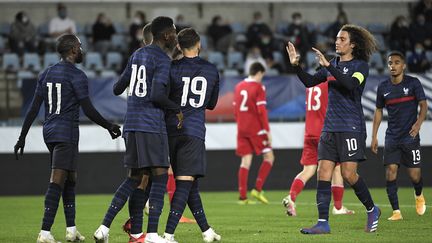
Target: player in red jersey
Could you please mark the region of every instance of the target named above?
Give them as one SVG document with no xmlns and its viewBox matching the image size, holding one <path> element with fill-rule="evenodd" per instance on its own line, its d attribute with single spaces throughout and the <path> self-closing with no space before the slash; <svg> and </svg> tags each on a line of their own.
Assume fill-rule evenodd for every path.
<svg viewBox="0 0 432 243">
<path fill-rule="evenodd" d="M 328 100 L 328 83 L 324 82 L 316 86 L 306 89 L 306 111 L 305 126 L 304 145 L 302 155 L 300 162 L 304 169 L 297 175 L 291 185 L 290 191 L 287 197 L 282 200 L 283 205 L 285 206 L 287 215 L 292 216 L 296 216 L 295 202 L 298 195 L 303 189 L 308 180 L 316 174 L 318 162 L 317 155 L 319 139 L 324 123 Z M 342 199 L 344 191 L 343 180 L 339 164 L 334 169 L 332 180 L 332 190 L 334 205 L 332 212 L 335 214 L 354 214 L 354 211 L 348 209 L 342 205 Z"/>
<path fill-rule="evenodd" d="M 256 180 L 255 188 L 251 191 L 251 195 L 263 203 L 267 204 L 268 200 L 264 196 L 262 188 L 269 173 L 272 167 L 274 159 L 274 155 L 271 146 L 271 137 L 266 107 L 266 100 L 265 87 L 261 84 L 265 71 L 264 65 L 258 63 L 253 63 L 250 68 L 248 78 L 241 82 L 235 87 L 234 102 L 235 115 L 237 124 L 237 147 L 236 154 L 241 157 L 241 162 L 238 174 L 238 181 L 240 197 L 239 204 L 248 204 L 254 202 L 247 199 L 247 187 L 248 175 L 254 152 L 258 155 L 263 154 L 263 161 L 259 170 L 258 176 Z"/>
</svg>

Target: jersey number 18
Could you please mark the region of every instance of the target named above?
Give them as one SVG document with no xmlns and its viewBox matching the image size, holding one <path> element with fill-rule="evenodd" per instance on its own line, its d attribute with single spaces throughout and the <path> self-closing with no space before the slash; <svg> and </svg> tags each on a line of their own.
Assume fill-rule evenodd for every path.
<svg viewBox="0 0 432 243">
<path fill-rule="evenodd" d="M 146 69 L 144 65 L 140 65 L 138 69 L 138 65 L 134 64 L 132 64 L 132 70 L 129 87 L 128 92 L 128 96 L 132 96 L 133 92 L 138 97 L 145 97 L 147 93 L 146 74 Z M 136 82 L 136 87 L 135 85 Z"/>
</svg>

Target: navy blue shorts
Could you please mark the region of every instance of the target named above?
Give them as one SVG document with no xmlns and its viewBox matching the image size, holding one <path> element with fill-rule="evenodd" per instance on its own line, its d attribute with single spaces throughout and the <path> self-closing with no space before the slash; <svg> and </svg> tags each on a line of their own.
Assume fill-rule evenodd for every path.
<svg viewBox="0 0 432 243">
<path fill-rule="evenodd" d="M 54 143 L 48 143 L 46 144 L 50 153 L 51 163 L 51 169 L 60 169 L 70 171 L 77 171 L 78 148 L 78 144 L 59 142 Z"/>
<path fill-rule="evenodd" d="M 397 164 L 399 167 L 401 163 L 408 168 L 421 168 L 421 151 L 419 141 L 414 143 L 407 144 L 391 145 L 386 145 L 384 148 L 384 153 L 383 160 L 385 166 L 391 164 Z"/>
<path fill-rule="evenodd" d="M 173 171 L 175 176 L 188 176 L 201 177 L 205 176 L 206 170 L 206 160 L 205 145 L 204 140 L 195 137 L 189 136 L 178 136 L 174 137 L 169 137 L 170 161 Z"/>
<path fill-rule="evenodd" d="M 335 162 L 360 162 L 366 160 L 365 152 L 366 146 L 366 135 L 363 133 L 341 132 L 322 132 L 320 138 L 318 146 L 318 160 L 329 160 Z"/>
<path fill-rule="evenodd" d="M 136 132 L 127 132 L 125 135 L 126 152 L 124 158 L 124 166 L 128 168 L 139 168 L 162 167 L 169 167 L 168 156 L 168 142 L 167 135 L 154 133 Z"/>
</svg>

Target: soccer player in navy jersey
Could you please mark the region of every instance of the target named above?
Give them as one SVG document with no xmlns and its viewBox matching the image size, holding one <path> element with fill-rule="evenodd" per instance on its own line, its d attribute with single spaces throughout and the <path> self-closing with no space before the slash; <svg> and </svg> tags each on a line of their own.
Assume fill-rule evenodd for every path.
<svg viewBox="0 0 432 243">
<path fill-rule="evenodd" d="M 388 126 L 386 131 L 383 162 L 386 168 L 386 186 L 387 194 L 393 210 L 393 214 L 388 220 L 394 221 L 403 219 L 399 207 L 397 191 L 397 175 L 400 164 L 402 164 L 406 167 L 415 191 L 416 211 L 418 215 L 424 215 L 426 208 L 425 200 L 422 192 L 423 184 L 421 173 L 421 158 L 420 137 L 419 133 L 422 123 L 426 119 L 427 107 L 428 107 L 424 91 L 419 79 L 405 74 L 404 72 L 406 67 L 404 54 L 395 51 L 388 54 L 388 65 L 391 77 L 380 83 L 377 90 L 376 107 L 373 123 L 373 127 L 371 147 L 373 153 L 378 154 L 378 143 L 377 134 L 383 115 L 384 106 L 388 112 Z M 420 107 L 420 111 L 418 114 L 418 107 Z"/>
<path fill-rule="evenodd" d="M 44 206 L 45 210 L 41 230 L 37 238 L 37 243 L 57 243 L 50 232 L 57 210 L 60 198 L 62 196 L 67 229 L 66 230 L 66 241 L 82 241 L 86 239 L 77 231 L 75 223 L 75 187 L 78 151 L 79 129 L 79 108 L 82 108 L 86 116 L 99 125 L 107 129 L 113 139 L 121 135 L 120 127 L 105 120 L 93 106 L 88 94 L 88 79 L 84 72 L 78 69 L 74 63 L 82 63 L 82 55 L 81 42 L 77 36 L 68 34 L 60 37 L 56 45 L 57 52 L 61 55 L 61 61 L 45 70 L 39 77 L 33 100 L 29 110 L 26 115 L 18 141 L 14 148 L 16 159 L 18 159 L 18 153 L 24 154 L 25 138 L 32 124 L 36 117 L 43 102 L 45 109 L 45 120 L 43 124 L 43 136 L 51 156 L 51 172 L 50 183 L 46 192 Z"/>
<path fill-rule="evenodd" d="M 328 222 L 329 208 L 331 197 L 331 181 L 335 162 L 341 162 L 341 172 L 344 179 L 354 190 L 358 198 L 366 208 L 368 217 L 365 232 L 375 232 L 378 225 L 378 220 L 381 213 L 379 208 L 375 205 L 364 181 L 357 173 L 358 164 L 365 160 L 365 154 L 366 126 L 361 102 L 361 98 L 369 72 L 368 61 L 371 55 L 378 47 L 372 34 L 362 27 L 354 25 L 344 25 L 338 33 L 335 41 L 337 57 L 329 61 L 325 57 L 318 49 L 312 48 L 315 52 L 321 68 L 313 75 L 308 74 L 299 65 L 299 57 L 293 44 L 289 42 L 287 48 L 290 60 L 296 71 L 299 78 L 306 87 L 312 87 L 326 81 L 329 82 L 328 107 L 318 147 L 318 178 L 316 199 L 319 215 L 318 223 L 312 227 L 300 229 L 302 234 L 321 234 L 330 233 L 330 227 Z"/>
<path fill-rule="evenodd" d="M 131 220 L 131 234 L 129 242 L 166 242 L 157 233 L 159 218 L 162 211 L 165 189 L 167 181 L 167 170 L 169 166 L 168 157 L 168 141 L 165 120 L 165 112 L 172 112 L 176 114 L 178 129 L 182 124 L 182 115 L 180 106 L 168 99 L 169 72 L 172 61 L 168 55 L 177 43 L 176 30 L 171 18 L 161 16 L 154 19 L 151 24 L 151 30 L 153 37 L 153 43 L 139 49 L 132 54 L 127 65 L 118 82 L 113 86 L 114 95 L 120 95 L 128 88 L 127 110 L 123 130 L 126 143 L 126 152 L 124 160 L 125 166 L 128 170 L 128 176 L 117 190 L 101 225 L 94 234 L 96 242 L 107 242 L 109 229 L 114 218 L 129 198 L 129 212 Z M 148 198 L 150 206 L 149 213 L 149 219 L 146 236 L 142 233 L 143 209 Z M 141 182 L 152 181 L 147 185 Z"/>
<path fill-rule="evenodd" d="M 169 141 L 170 161 L 176 180 L 176 190 L 171 202 L 171 207 L 164 235 L 165 240 L 171 243 L 175 243 L 174 232 L 184 211 L 187 203 L 202 232 L 203 240 L 207 242 L 219 241 L 221 239 L 220 235 L 216 234 L 207 222 L 199 192 L 198 179 L 206 174 L 205 133 L 205 113 L 206 109 L 214 109 L 217 103 L 219 90 L 219 76 L 217 68 L 212 64 L 198 56 L 201 48 L 199 35 L 193 28 L 187 28 L 180 31 L 178 35 L 178 47 L 182 51 L 183 57 L 172 62 L 170 74 L 170 99 L 180 106 L 184 117 L 183 127 L 179 130 L 177 126 L 178 121 L 175 113 L 171 112 L 167 112 L 166 118 Z"/>
</svg>

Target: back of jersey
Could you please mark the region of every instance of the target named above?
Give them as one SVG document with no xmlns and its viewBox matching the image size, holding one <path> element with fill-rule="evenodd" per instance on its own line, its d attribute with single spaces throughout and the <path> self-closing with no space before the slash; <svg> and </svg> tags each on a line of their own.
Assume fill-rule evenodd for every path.
<svg viewBox="0 0 432 243">
<path fill-rule="evenodd" d="M 36 95 L 43 97 L 45 108 L 45 118 L 43 132 L 45 143 L 58 142 L 77 143 L 79 138 L 79 100 L 88 97 L 88 83 L 87 76 L 80 70 L 71 63 L 62 61 L 50 67 L 41 74 L 36 89 Z"/>
<path fill-rule="evenodd" d="M 217 68 L 212 64 L 198 57 L 190 58 L 185 57 L 172 63 L 170 74 L 170 99 L 181 106 L 184 117 L 184 121 L 182 129 L 177 129 L 177 118 L 175 113 L 167 113 L 167 127 L 169 136 L 178 136 L 183 135 L 194 136 L 204 140 L 205 138 L 205 111 L 208 105 L 213 100 L 218 98 L 219 76 Z"/>
<path fill-rule="evenodd" d="M 159 82 L 168 86 L 170 65 L 171 61 L 167 54 L 159 47 L 155 45 L 150 45 L 139 49 L 133 53 L 121 77 L 121 80 L 129 81 L 129 87 L 127 91 L 128 98 L 127 103 L 127 110 L 124 125 L 124 132 L 135 131 L 166 134 L 166 128 L 164 115 L 164 111 L 152 103 L 150 97 L 153 82 Z"/>
<path fill-rule="evenodd" d="M 260 115 L 258 112 L 258 105 L 266 105 L 266 100 L 265 89 L 262 84 L 250 79 L 247 79 L 237 84 L 235 88 L 234 99 L 234 105 L 235 113 L 237 124 L 238 136 L 245 137 L 257 136 L 260 131 L 264 129 L 263 125 L 260 120 Z"/>
<path fill-rule="evenodd" d="M 327 108 L 328 100 L 328 82 L 323 82 L 318 85 L 306 89 L 306 106 L 305 129 L 305 137 L 312 137 L 319 138 L 323 127 Z"/>
</svg>

